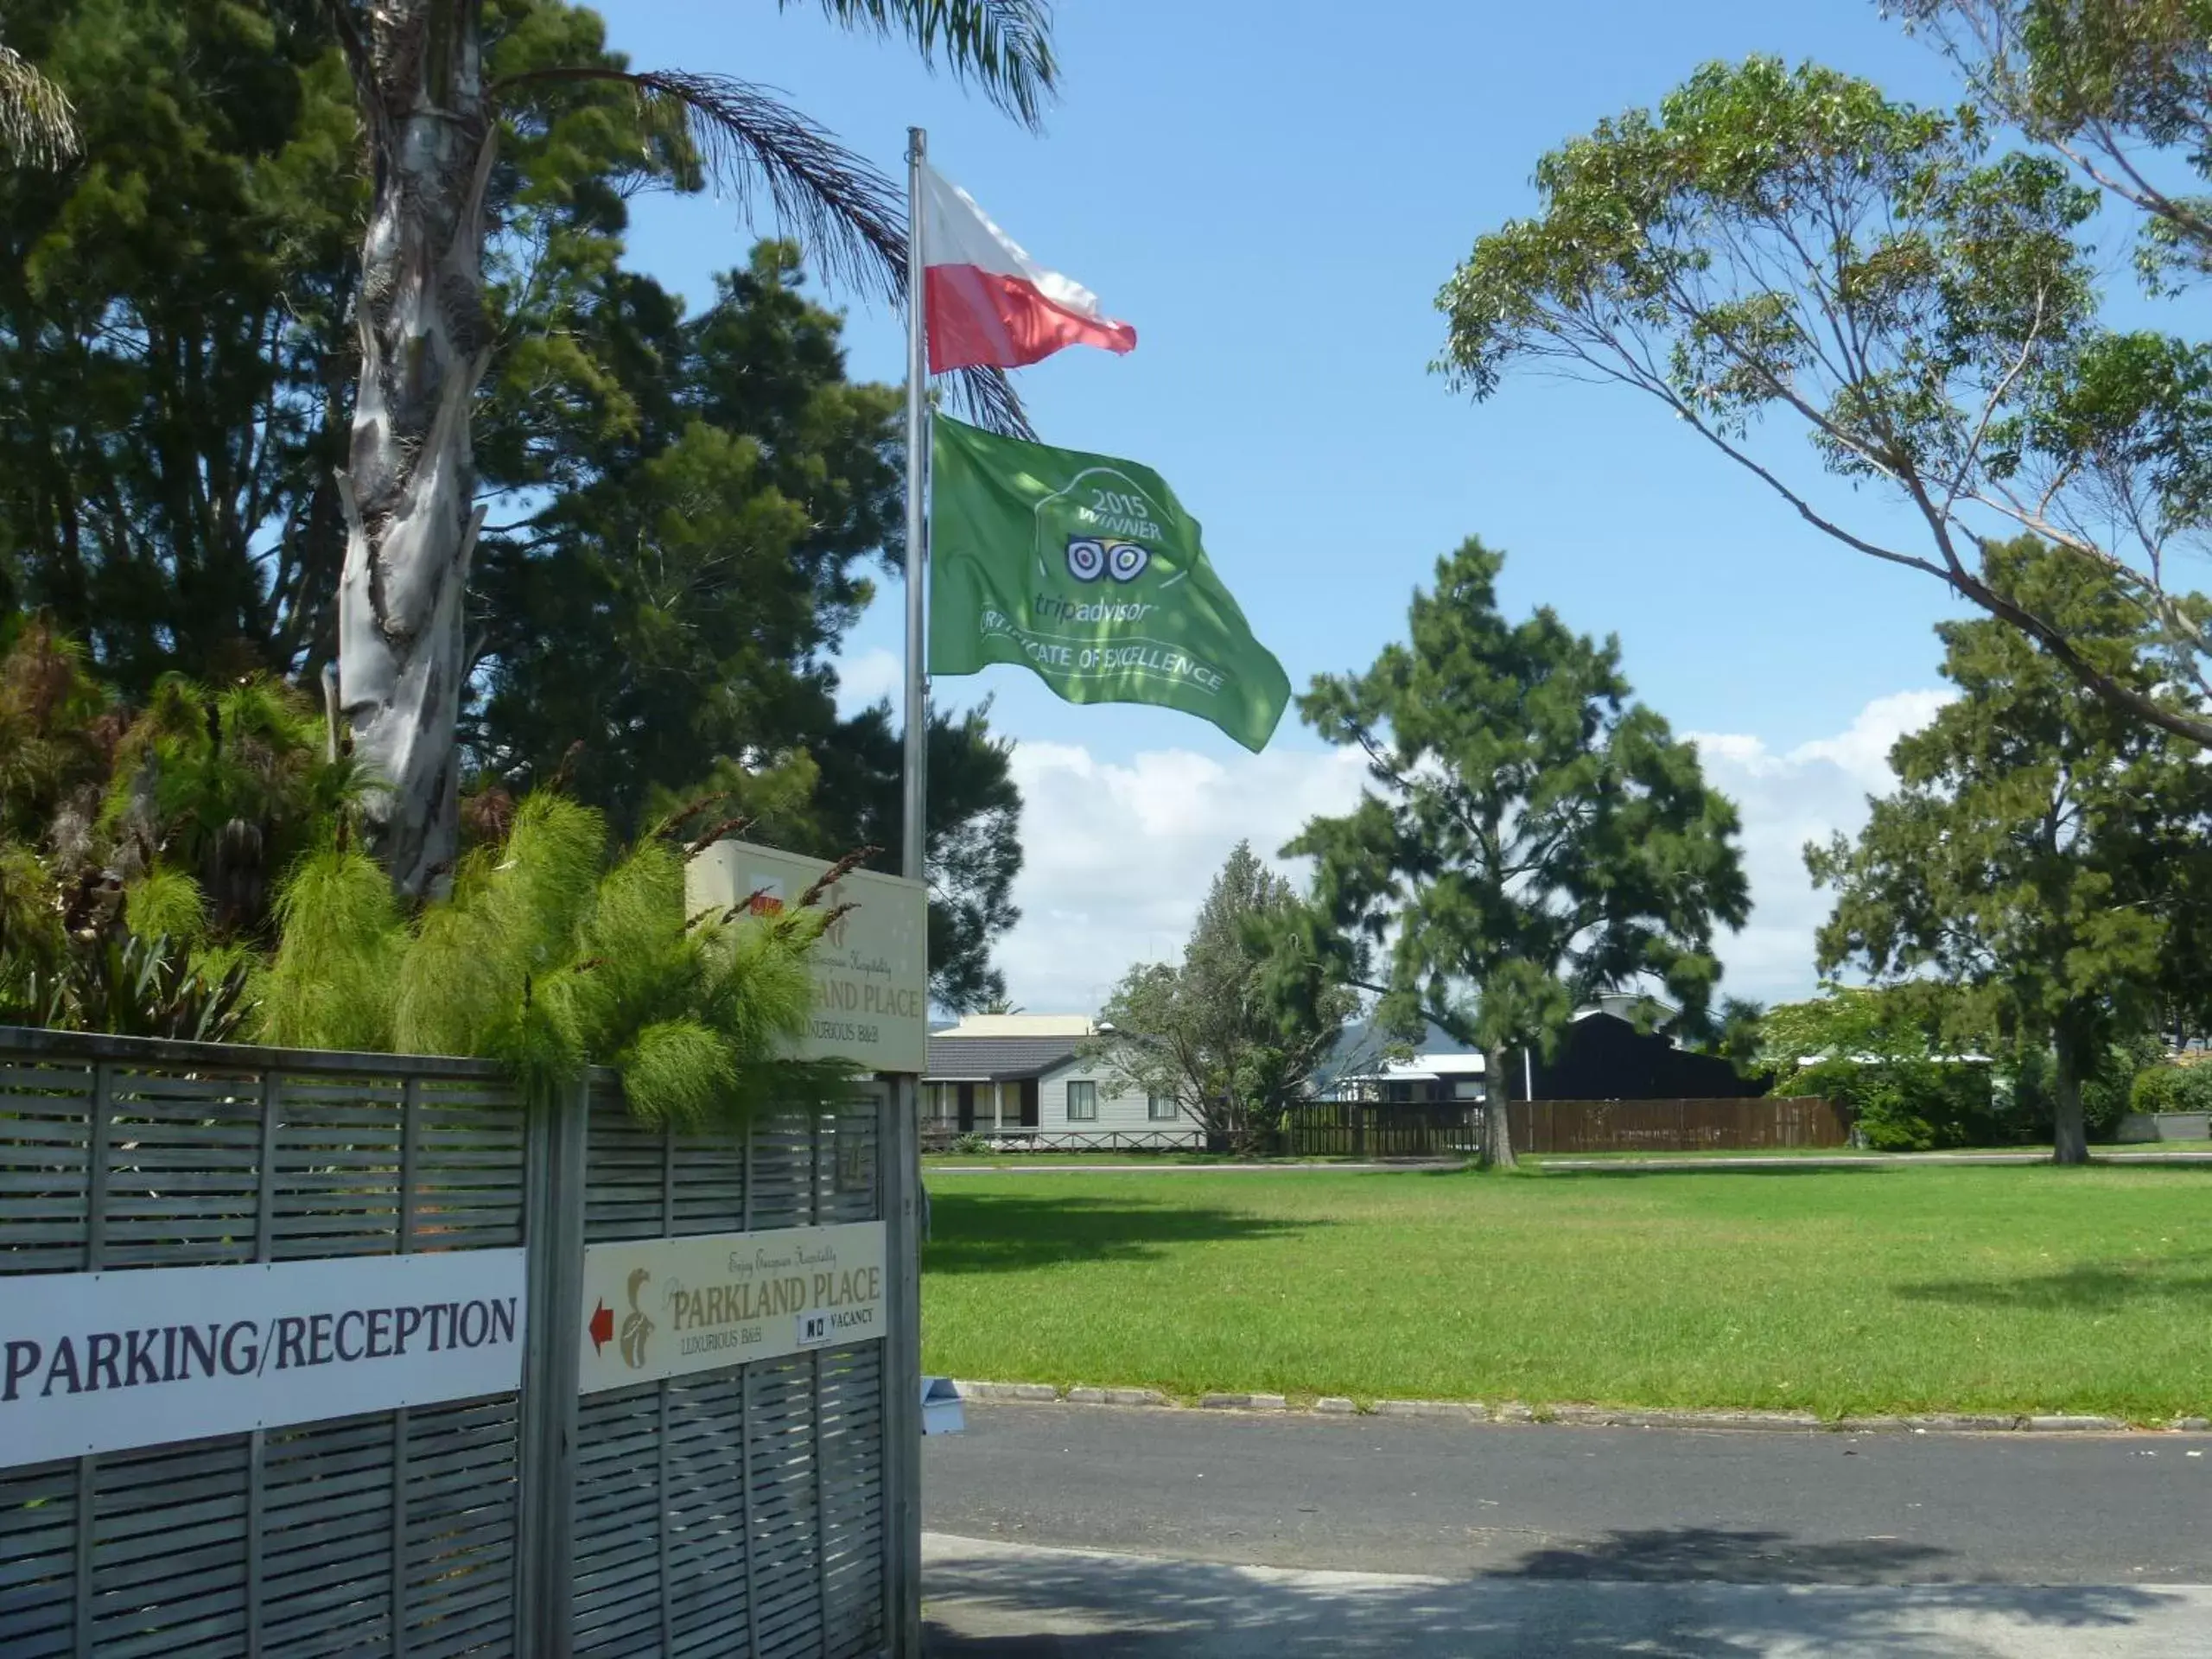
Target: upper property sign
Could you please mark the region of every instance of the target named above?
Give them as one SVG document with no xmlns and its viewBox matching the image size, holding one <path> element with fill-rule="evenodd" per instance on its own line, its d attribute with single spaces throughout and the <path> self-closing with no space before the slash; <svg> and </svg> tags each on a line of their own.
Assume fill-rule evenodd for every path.
<svg viewBox="0 0 2212 1659">
<path fill-rule="evenodd" d="M 871 1072 L 918 1073 L 925 1068 L 927 1033 L 926 891 L 923 884 L 869 872 L 848 873 L 825 897 L 827 906 L 849 907 L 815 947 L 816 1006 L 800 1058 L 850 1059 Z M 690 865 L 686 881 L 689 911 L 743 906 L 766 912 L 795 902 L 830 867 L 822 861 L 731 840 L 715 844 Z"/>
</svg>

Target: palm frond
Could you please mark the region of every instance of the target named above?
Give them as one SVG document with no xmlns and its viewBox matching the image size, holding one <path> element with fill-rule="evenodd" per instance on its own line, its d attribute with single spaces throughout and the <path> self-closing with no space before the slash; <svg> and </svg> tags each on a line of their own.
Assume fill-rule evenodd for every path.
<svg viewBox="0 0 2212 1659">
<path fill-rule="evenodd" d="M 906 37 L 933 67 L 941 63 L 960 79 L 973 82 L 992 100 L 1033 130 L 1039 125 L 1042 107 L 1058 90 L 1058 66 L 1052 47 L 1052 13 L 1046 0 L 822 0 L 823 12 L 840 25 Z M 787 10 L 793 0 L 779 0 Z"/>
<path fill-rule="evenodd" d="M 54 166 L 74 156 L 79 148 L 73 109 L 60 89 L 9 48 L 0 44 L 0 161 L 14 160 L 35 166 Z"/>
<path fill-rule="evenodd" d="M 642 120 L 648 131 L 680 132 L 697 159 L 698 174 L 678 185 L 706 182 L 732 198 L 741 214 L 748 216 L 763 195 L 780 229 L 798 237 L 825 276 L 901 306 L 907 298 L 907 230 L 899 188 L 862 157 L 769 89 L 734 77 L 680 71 L 633 73 L 582 66 L 531 71 L 496 84 L 493 93 L 511 101 L 528 87 L 563 82 L 610 81 L 629 86 L 639 99 Z M 1003 372 L 985 368 L 956 373 L 956 400 L 982 426 L 1012 436 L 1033 435 L 1018 397 Z"/>
<path fill-rule="evenodd" d="M 731 197 L 741 213 L 751 214 L 763 189 L 777 221 L 804 241 L 824 274 L 887 300 L 900 297 L 905 244 L 899 191 L 894 183 L 825 129 L 766 88 L 728 75 L 658 70 L 630 76 L 649 131 L 679 130 L 688 139 L 707 182 Z"/>
</svg>

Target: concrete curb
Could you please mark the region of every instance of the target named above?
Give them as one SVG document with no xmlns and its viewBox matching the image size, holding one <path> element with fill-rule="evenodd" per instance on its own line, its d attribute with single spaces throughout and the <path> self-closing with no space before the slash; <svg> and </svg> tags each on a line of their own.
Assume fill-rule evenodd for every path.
<svg viewBox="0 0 2212 1659">
<path fill-rule="evenodd" d="M 1372 1414 L 1379 1416 L 1433 1419 L 1452 1421 L 1485 1422 L 1489 1421 L 1489 1411 L 1483 1403 L 1477 1402 L 1460 1402 L 1430 1400 L 1385 1400 L 1374 1401 L 1370 1409 Z"/>
<path fill-rule="evenodd" d="M 1070 1389 L 1066 1397 L 1069 1403 L 1117 1406 L 1166 1407 L 1173 1403 L 1166 1395 L 1156 1390 L 1147 1389 L 1105 1389 L 1078 1387 Z"/>
<path fill-rule="evenodd" d="M 2112 1416 L 2082 1414 L 1920 1414 L 1823 1419 L 1810 1412 L 1745 1409 L 1611 1408 L 1571 1402 L 1533 1405 L 1513 1400 L 1491 1407 L 1479 1402 L 1382 1399 L 1363 1405 L 1345 1396 L 1321 1396 L 1306 1404 L 1293 1404 L 1280 1394 L 1214 1391 L 1198 1396 L 1194 1407 L 1205 1410 L 1338 1416 L 1360 1415 L 1454 1423 L 1857 1433 L 2205 1433 L 2212 1431 L 2212 1419 L 2192 1415 L 2159 1425 L 2136 1425 Z M 1078 1385 L 1063 1391 L 1051 1384 L 956 1380 L 953 1385 L 962 1401 L 995 1403 L 1045 1403 L 1185 1410 L 1189 1406 L 1157 1389 Z"/>
</svg>

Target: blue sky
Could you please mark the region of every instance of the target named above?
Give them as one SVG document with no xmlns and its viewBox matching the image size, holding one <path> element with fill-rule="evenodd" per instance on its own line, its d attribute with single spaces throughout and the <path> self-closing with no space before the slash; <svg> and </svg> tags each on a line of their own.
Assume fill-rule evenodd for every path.
<svg viewBox="0 0 2212 1659">
<path fill-rule="evenodd" d="M 1943 62 L 1862 0 L 1554 0 L 1540 7 L 1394 0 L 1355 8 L 1292 0 L 1060 0 L 1064 99 L 1034 137 L 898 47 L 834 32 L 810 6 L 607 0 L 610 42 L 639 66 L 715 69 L 774 85 L 889 172 L 899 169 L 908 124 L 928 127 L 932 158 L 1041 261 L 1086 283 L 1141 334 L 1130 357 L 1071 350 L 1020 376 L 1034 421 L 1049 442 L 1140 458 L 1165 475 L 1205 524 L 1211 558 L 1293 679 L 1361 666 L 1403 627 L 1406 600 L 1440 555 L 1471 532 L 1509 552 L 1502 593 L 1511 613 L 1548 603 L 1580 630 L 1618 633 L 1638 693 L 1682 730 L 1705 734 L 1714 776 L 1744 801 L 1759 916 L 1728 951 L 1732 988 L 1772 996 L 1810 987 L 1807 932 L 1817 908 L 1794 866 L 1797 842 L 1851 821 L 1891 736 L 1932 709 L 1942 592 L 1929 580 L 1848 554 L 1633 392 L 1519 380 L 1484 406 L 1455 396 L 1427 368 L 1442 340 L 1433 296 L 1479 232 L 1530 207 L 1535 157 L 1602 116 L 1655 100 L 1703 60 L 1762 51 L 1820 59 L 1925 101 L 1956 97 Z M 1269 753 L 1255 760 L 1209 727 L 1162 710 L 1065 706 L 1018 669 L 938 686 L 956 702 L 993 693 L 998 727 L 1020 741 L 1030 810 L 1024 923 L 1005 953 L 1015 996 L 1035 1008 L 1085 1003 L 1135 958 L 1172 950 L 1212 870 L 1242 835 L 1271 853 L 1307 810 L 1339 809 L 1357 781 L 1288 715 Z M 697 301 L 752 238 L 730 203 L 692 198 L 637 204 L 632 259 Z M 890 588 L 846 651 L 855 689 L 885 690 L 896 667 L 898 592 Z M 903 371 L 900 319 L 855 304 L 848 334 L 855 375 L 895 381 Z"/>
</svg>

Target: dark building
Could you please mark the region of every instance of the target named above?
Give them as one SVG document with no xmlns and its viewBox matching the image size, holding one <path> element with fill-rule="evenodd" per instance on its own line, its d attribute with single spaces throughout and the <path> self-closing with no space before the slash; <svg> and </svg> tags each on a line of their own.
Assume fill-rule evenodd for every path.
<svg viewBox="0 0 2212 1659">
<path fill-rule="evenodd" d="M 1532 1080 L 1536 1100 L 1729 1099 L 1765 1095 L 1771 1080 L 1764 1075 L 1744 1077 L 1726 1059 L 1688 1051 L 1664 1035 L 1640 1033 L 1629 1015 L 1637 999 L 1608 995 L 1575 1015 L 1551 1059 L 1516 1048 L 1506 1054 L 1507 1098 L 1528 1100 Z M 1364 1027 L 1348 1033 L 1338 1054 L 1363 1056 L 1367 1061 L 1323 1072 L 1317 1081 L 1316 1096 L 1388 1104 L 1429 1105 L 1478 1101 L 1484 1096 L 1483 1061 L 1432 1025 L 1421 1052 L 1403 1061 L 1379 1062 L 1372 1058 L 1375 1038 Z"/>
<path fill-rule="evenodd" d="M 1639 1033 L 1630 1020 L 1599 1007 L 1578 1014 L 1549 1061 L 1540 1053 L 1511 1055 L 1508 1069 L 1509 1098 L 1529 1099 L 1530 1079 L 1537 1100 L 1719 1099 L 1764 1095 L 1770 1081 L 1763 1076 L 1744 1077 L 1729 1060 L 1680 1048 L 1666 1036 Z"/>
</svg>

